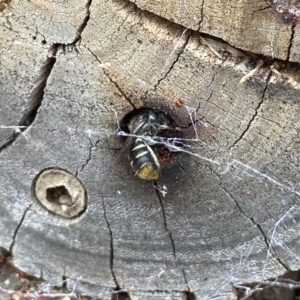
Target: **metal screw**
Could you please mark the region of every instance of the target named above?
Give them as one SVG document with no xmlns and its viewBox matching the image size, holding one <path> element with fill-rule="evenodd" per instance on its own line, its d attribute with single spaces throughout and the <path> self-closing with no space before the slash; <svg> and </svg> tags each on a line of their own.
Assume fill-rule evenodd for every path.
<svg viewBox="0 0 300 300">
<path fill-rule="evenodd" d="M 45 209 L 57 215 L 67 218 L 73 218 L 79 215 L 86 209 L 87 201 L 86 191 L 83 185 L 79 179 L 67 171 L 62 169 L 54 168 L 43 170 L 40 174 L 39 174 L 33 184 L 33 193 Z"/>
</svg>

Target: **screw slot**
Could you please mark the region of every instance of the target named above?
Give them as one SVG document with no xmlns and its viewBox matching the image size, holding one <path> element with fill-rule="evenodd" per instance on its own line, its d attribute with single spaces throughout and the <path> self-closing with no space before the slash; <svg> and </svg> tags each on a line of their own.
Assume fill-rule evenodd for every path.
<svg viewBox="0 0 300 300">
<path fill-rule="evenodd" d="M 33 193 L 36 199 L 39 201 L 43 208 L 45 208 L 52 213 L 67 218 L 73 218 L 78 216 L 83 213 L 87 206 L 87 202 L 86 191 L 83 185 L 79 179 L 67 171 L 62 169 L 54 168 L 50 168 L 42 171 L 36 178 L 33 183 Z"/>
<path fill-rule="evenodd" d="M 72 203 L 72 198 L 65 186 L 59 186 L 57 187 L 49 188 L 46 190 L 47 194 L 46 193 L 46 198 L 49 202 L 53 202 L 59 204 L 64 204 L 70 206 L 73 202 Z"/>
</svg>

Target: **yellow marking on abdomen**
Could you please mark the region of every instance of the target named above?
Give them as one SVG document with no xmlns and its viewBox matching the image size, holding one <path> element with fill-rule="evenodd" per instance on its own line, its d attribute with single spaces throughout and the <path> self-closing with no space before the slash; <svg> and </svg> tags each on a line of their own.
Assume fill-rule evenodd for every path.
<svg viewBox="0 0 300 300">
<path fill-rule="evenodd" d="M 140 145 L 135 146 L 131 151 L 137 150 L 138 149 L 148 147 L 144 144 L 140 144 Z"/>
<path fill-rule="evenodd" d="M 135 156 L 134 160 L 135 160 L 149 153 L 148 151 L 145 151 L 141 153 L 136 156 Z"/>
</svg>

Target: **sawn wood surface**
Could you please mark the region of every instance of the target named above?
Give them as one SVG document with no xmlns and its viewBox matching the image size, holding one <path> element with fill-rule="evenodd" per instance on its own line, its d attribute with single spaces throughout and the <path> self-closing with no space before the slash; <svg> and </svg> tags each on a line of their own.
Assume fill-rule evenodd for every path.
<svg viewBox="0 0 300 300">
<path fill-rule="evenodd" d="M 17 268 L 59 286 L 65 278 L 77 281 L 76 290 L 98 299 L 110 299 L 115 288 L 126 289 L 132 299 L 236 299 L 233 285 L 260 281 L 299 268 L 299 218 L 300 174 L 299 169 L 300 115 L 299 28 L 297 13 L 290 2 L 284 10 L 279 7 L 280 1 L 214 1 L 210 0 L 156 1 L 50 0 L 2 1 L 0 6 L 0 246 L 10 251 Z M 126 156 L 120 164 L 114 164 L 123 143 L 117 133 L 118 123 L 126 113 L 141 106 L 159 109 L 169 114 L 181 128 L 186 152 L 175 156 L 172 163 L 165 166 L 157 182 L 140 180 L 134 175 Z M 48 212 L 34 197 L 33 184 L 38 174 L 49 167 L 63 169 L 77 177 L 86 188 L 87 208 L 79 217 L 68 219 Z M 184 99 L 185 106 L 177 107 L 175 103 L 178 98 Z"/>
</svg>

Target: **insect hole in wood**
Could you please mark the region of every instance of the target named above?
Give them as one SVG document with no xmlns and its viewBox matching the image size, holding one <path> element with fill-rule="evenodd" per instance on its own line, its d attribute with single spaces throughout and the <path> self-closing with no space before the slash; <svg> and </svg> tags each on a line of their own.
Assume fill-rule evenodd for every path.
<svg viewBox="0 0 300 300">
<path fill-rule="evenodd" d="M 162 165 L 170 163 L 172 159 L 172 152 L 179 152 L 182 143 L 175 139 L 182 137 L 182 132 L 173 119 L 167 114 L 159 110 L 148 108 L 141 108 L 139 109 L 135 109 L 124 117 L 120 124 L 121 134 L 126 136 L 126 139 L 116 161 L 120 162 L 124 157 L 128 157 L 133 171 L 140 179 L 149 180 L 154 180 L 159 178 Z"/>
</svg>

